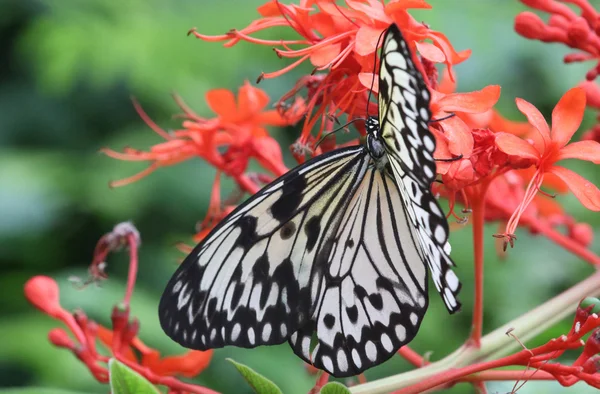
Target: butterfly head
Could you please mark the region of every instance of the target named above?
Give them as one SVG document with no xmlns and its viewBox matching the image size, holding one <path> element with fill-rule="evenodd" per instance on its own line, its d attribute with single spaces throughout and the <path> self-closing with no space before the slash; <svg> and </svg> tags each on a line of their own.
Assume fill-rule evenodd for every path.
<svg viewBox="0 0 600 394">
<path fill-rule="evenodd" d="M 371 157 L 375 160 L 381 159 L 385 155 L 385 150 L 380 134 L 379 122 L 377 118 L 373 116 L 369 116 L 365 123 L 367 134 L 366 147 Z"/>
</svg>

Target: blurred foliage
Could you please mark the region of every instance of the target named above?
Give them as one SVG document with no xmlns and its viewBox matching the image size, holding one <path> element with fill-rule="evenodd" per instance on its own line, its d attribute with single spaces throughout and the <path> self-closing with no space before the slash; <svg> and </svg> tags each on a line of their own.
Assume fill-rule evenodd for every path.
<svg viewBox="0 0 600 394">
<path fill-rule="evenodd" d="M 108 189 L 108 181 L 126 177 L 144 168 L 144 164 L 117 162 L 96 153 L 102 146 L 146 148 L 160 140 L 137 116 L 128 97 L 134 95 L 157 123 L 167 128 L 179 125 L 170 116 L 178 111 L 169 94 L 176 90 L 199 114 L 210 115 L 202 97 L 209 88 L 223 87 L 235 90 L 246 79 L 254 81 L 261 71 L 273 71 L 287 64 L 268 48 L 242 43 L 231 49 L 185 36 L 194 25 L 204 34 L 221 34 L 231 28 L 244 26 L 257 16 L 255 9 L 262 1 L 136 0 L 0 0 L 0 245 L 2 302 L 0 306 L 0 387 L 7 387 L 6 393 L 105 393 L 108 387 L 97 384 L 72 354 L 53 348 L 46 339 L 47 331 L 56 324 L 30 307 L 21 295 L 24 281 L 33 274 L 49 274 L 61 283 L 63 304 L 70 309 L 81 308 L 100 323 L 108 324 L 111 307 L 122 295 L 126 270 L 124 255 L 109 259 L 110 281 L 76 291 L 66 279 L 72 275 L 85 276 L 96 240 L 120 221 L 133 220 L 142 234 L 140 278 L 132 302 L 132 312 L 142 321 L 141 338 L 167 354 L 183 351 L 163 334 L 157 320 L 157 301 L 164 286 L 182 256 L 173 246 L 177 241 L 189 242 L 196 222 L 203 218 L 215 170 L 197 160 L 161 170 L 140 182 L 118 189 Z M 523 120 L 514 104 L 514 97 L 526 98 L 548 115 L 560 96 L 584 77 L 586 65 L 564 65 L 561 58 L 568 50 L 560 45 L 545 45 L 518 37 L 512 28 L 513 17 L 525 7 L 516 1 L 468 0 L 457 2 L 431 0 L 434 10 L 415 12 L 416 16 L 447 35 L 457 49 L 472 48 L 473 57 L 456 68 L 460 91 L 477 90 L 490 83 L 503 86 L 499 108 L 508 118 Z M 489 330 L 514 318 L 584 278 L 593 269 L 549 241 L 520 233 L 517 245 L 504 260 L 498 259 L 491 235 L 498 229 L 492 224 L 486 229 L 485 330 Z M 231 348 L 217 350 L 212 364 L 196 381 L 224 393 L 251 391 L 225 358 L 231 357 L 273 380 L 286 393 L 305 393 L 314 382 L 287 345 L 250 350 Z M 420 352 L 431 352 L 431 359 L 443 357 L 462 343 L 469 333 L 473 290 L 469 226 L 452 233 L 453 254 L 462 283 L 463 312 L 449 317 L 436 294 L 413 347 Z M 283 77 L 260 84 L 274 99 L 282 96 L 300 75 L 310 72 L 308 64 Z M 599 215 L 590 215 L 571 195 L 559 198 L 577 219 L 591 221 L 598 237 Z M 410 368 L 399 356 L 365 373 L 370 380 Z M 520 393 L 564 392 L 556 383 L 529 382 Z M 296 130 L 272 130 L 285 148 L 297 134 Z M 568 331 L 570 320 L 546 332 L 539 342 Z M 600 179 L 591 166 L 574 167 L 597 184 Z M 509 392 L 513 383 L 490 383 L 491 392 Z M 467 386 L 461 384 L 447 392 L 469 393 Z M 277 37 L 284 29 L 264 33 L 264 37 Z M 590 113 L 582 130 L 594 122 Z M 292 167 L 293 161 L 288 154 L 285 161 Z M 584 387 L 571 389 L 583 393 Z"/>
</svg>

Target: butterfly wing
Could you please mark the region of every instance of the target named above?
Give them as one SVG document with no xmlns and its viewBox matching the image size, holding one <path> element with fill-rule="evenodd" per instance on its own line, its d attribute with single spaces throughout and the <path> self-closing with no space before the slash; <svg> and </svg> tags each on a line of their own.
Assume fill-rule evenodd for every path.
<svg viewBox="0 0 600 394">
<path fill-rule="evenodd" d="M 322 280 L 332 242 L 331 232 L 337 227 L 335 213 L 345 200 L 350 199 L 363 177 L 370 159 L 361 146 L 337 150 L 318 157 L 296 168 L 264 188 L 227 216 L 192 252 L 179 267 L 167 285 L 159 304 L 159 315 L 162 328 L 171 338 L 185 347 L 202 350 L 232 345 L 243 347 L 282 343 L 295 331 L 310 321 L 322 289 Z"/>
<path fill-rule="evenodd" d="M 421 74 L 416 68 L 409 48 L 396 25 L 391 25 L 384 39 L 381 55 L 379 90 L 379 118 L 381 134 L 388 157 L 411 221 L 416 229 L 421 244 L 420 253 L 428 264 L 437 290 L 441 295 L 448 310 L 452 313 L 461 308 L 457 296 L 460 289 L 460 282 L 451 268 L 455 265 L 449 256 L 450 248 L 448 241 L 449 231 L 447 221 L 430 189 L 436 175 L 436 166 L 433 156 L 435 149 L 435 140 L 428 128 L 430 94 Z"/>
<path fill-rule="evenodd" d="M 419 254 L 419 242 L 406 212 L 400 191 L 392 175 L 371 167 L 363 179 L 354 196 L 341 210 L 341 225 L 337 231 L 324 276 L 318 303 L 313 315 L 313 324 L 304 326 L 291 336 L 289 341 L 296 354 L 305 360 L 337 377 L 355 375 L 390 358 L 403 345 L 411 341 L 416 334 L 427 307 L 427 270 Z"/>
</svg>

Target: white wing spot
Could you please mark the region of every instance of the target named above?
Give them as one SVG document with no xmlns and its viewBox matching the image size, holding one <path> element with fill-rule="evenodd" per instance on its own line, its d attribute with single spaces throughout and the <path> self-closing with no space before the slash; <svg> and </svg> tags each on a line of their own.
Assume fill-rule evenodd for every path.
<svg viewBox="0 0 600 394">
<path fill-rule="evenodd" d="M 255 333 L 253 328 L 251 326 L 248 330 L 248 340 L 251 345 L 254 345 L 255 343 Z"/>
<path fill-rule="evenodd" d="M 332 360 L 329 356 L 325 355 L 322 358 L 322 363 L 324 367 L 327 371 L 333 372 L 333 364 Z"/>
<path fill-rule="evenodd" d="M 211 342 L 212 340 L 213 342 L 216 337 L 216 335 L 217 331 L 216 328 L 214 328 L 211 330 L 210 337 Z"/>
<path fill-rule="evenodd" d="M 435 230 L 435 237 L 438 243 L 440 243 L 440 244 L 446 241 L 446 232 L 442 226 L 440 225 L 438 225 Z"/>
<path fill-rule="evenodd" d="M 286 327 L 285 323 L 282 323 L 280 327 L 280 332 L 282 337 L 285 338 L 287 334 L 287 325 Z"/>
<path fill-rule="evenodd" d="M 358 369 L 360 369 L 362 365 L 362 362 L 359 354 L 356 348 L 352 350 L 352 359 L 355 365 Z"/>
<path fill-rule="evenodd" d="M 262 334 L 262 338 L 264 342 L 268 342 L 271 336 L 272 328 L 271 324 L 270 323 L 266 323 L 263 328 Z"/>
<path fill-rule="evenodd" d="M 446 282 L 452 291 L 456 291 L 459 285 L 459 281 L 458 278 L 454 272 L 450 270 L 448 270 L 445 276 Z"/>
<path fill-rule="evenodd" d="M 384 333 L 381 337 L 381 343 L 384 349 L 389 352 L 391 353 L 393 350 L 393 344 L 390 338 L 387 334 Z"/>
<path fill-rule="evenodd" d="M 173 287 L 172 292 L 174 294 L 180 291 L 181 288 L 183 284 L 182 281 L 177 281 Z"/>
<path fill-rule="evenodd" d="M 413 326 L 417 324 L 418 321 L 418 317 L 416 313 L 412 312 L 410 315 L 410 320 L 413 325 Z"/>
<path fill-rule="evenodd" d="M 344 350 L 343 349 L 339 349 L 337 353 L 337 365 L 340 372 L 344 372 L 348 370 L 348 363 L 347 356 Z"/>
<path fill-rule="evenodd" d="M 365 345 L 365 350 L 367 358 L 373 362 L 377 360 L 377 349 L 375 345 L 372 341 L 368 341 Z"/>
<path fill-rule="evenodd" d="M 406 328 L 402 325 L 400 324 L 396 326 L 395 331 L 396 336 L 400 342 L 404 342 L 406 338 Z"/>
<path fill-rule="evenodd" d="M 432 138 L 429 136 L 424 136 L 423 138 L 423 142 L 425 147 L 428 151 L 432 151 L 435 149 L 435 145 Z M 421 117 L 423 117 L 425 111 L 425 116 L 426 114 L 426 110 L 423 108 L 421 108 Z"/>
<path fill-rule="evenodd" d="M 236 342 L 241 332 L 241 326 L 239 323 L 235 323 L 235 324 L 232 329 L 231 334 L 231 340 L 232 342 Z"/>
<path fill-rule="evenodd" d="M 310 338 L 305 336 L 305 337 L 302 338 L 301 349 L 303 356 L 304 354 L 306 358 L 310 358 Z"/>
<path fill-rule="evenodd" d="M 450 255 L 451 251 L 451 246 L 449 242 L 446 242 L 443 248 L 443 251 L 448 255 Z"/>
</svg>

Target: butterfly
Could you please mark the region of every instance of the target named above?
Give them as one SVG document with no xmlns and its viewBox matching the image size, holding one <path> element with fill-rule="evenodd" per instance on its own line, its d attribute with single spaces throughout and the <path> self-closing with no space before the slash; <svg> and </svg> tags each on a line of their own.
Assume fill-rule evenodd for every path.
<svg viewBox="0 0 600 394">
<path fill-rule="evenodd" d="M 336 377 L 352 376 L 387 360 L 416 335 L 428 306 L 428 271 L 449 312 L 453 313 L 461 307 L 457 297 L 461 284 L 451 268 L 448 221 L 429 188 L 437 175 L 434 158 L 435 140 L 428 128 L 430 94 L 421 74 L 416 68 L 409 48 L 396 24 L 392 24 L 385 33 L 380 57 L 379 88 L 379 116 L 366 119 L 366 144 L 337 149 L 313 158 L 270 183 L 223 219 L 195 248 L 178 268 L 166 287 L 159 305 L 160 323 L 166 334 L 184 347 L 203 350 L 231 345 L 248 348 L 287 342 L 301 359 Z"/>
</svg>

